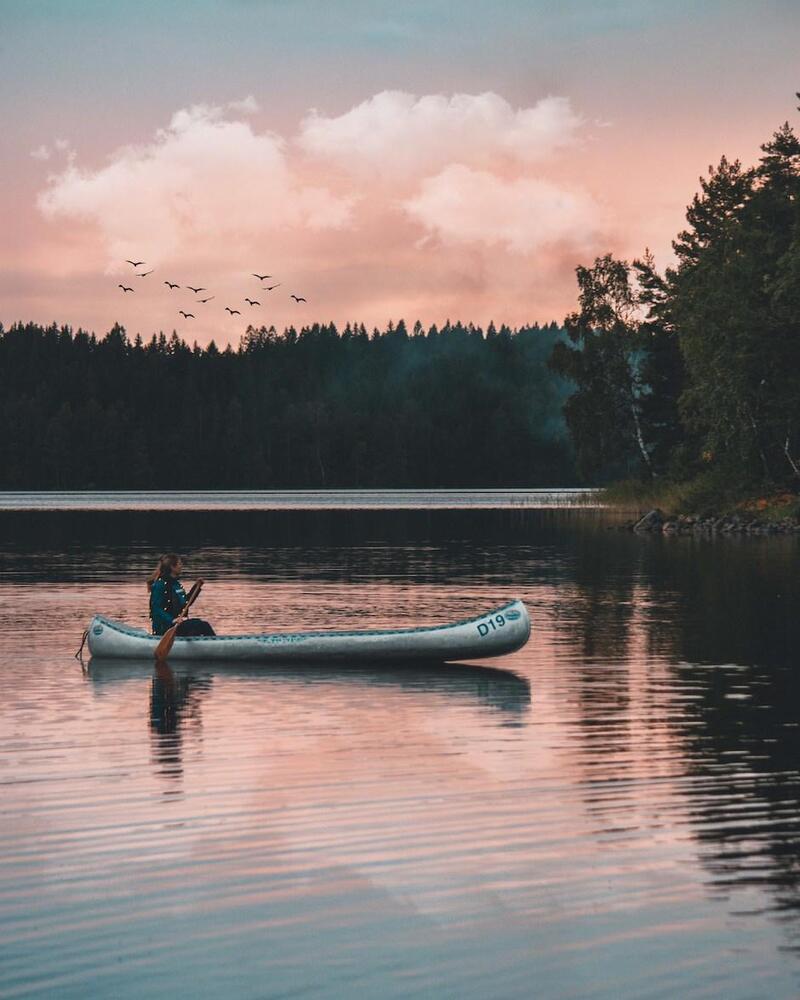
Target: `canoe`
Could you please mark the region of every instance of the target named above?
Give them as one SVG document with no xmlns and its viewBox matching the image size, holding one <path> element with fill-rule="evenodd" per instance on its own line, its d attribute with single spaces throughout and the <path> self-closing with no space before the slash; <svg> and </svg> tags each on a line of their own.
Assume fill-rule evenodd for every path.
<svg viewBox="0 0 800 1000">
<path fill-rule="evenodd" d="M 431 661 L 440 662 L 501 656 L 521 648 L 530 636 L 530 622 L 527 610 L 521 601 L 515 600 L 482 615 L 450 624 L 412 628 L 354 631 L 279 632 L 250 635 L 225 635 L 176 638 L 170 654 L 170 661 L 220 661 L 340 663 Z M 97 614 L 88 629 L 88 645 L 93 658 L 153 658 L 160 637 Z"/>
</svg>

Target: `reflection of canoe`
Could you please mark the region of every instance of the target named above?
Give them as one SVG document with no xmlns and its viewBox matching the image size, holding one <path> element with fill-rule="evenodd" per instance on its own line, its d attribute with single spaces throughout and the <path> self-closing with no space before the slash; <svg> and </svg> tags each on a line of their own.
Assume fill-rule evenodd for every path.
<svg viewBox="0 0 800 1000">
<path fill-rule="evenodd" d="M 267 667 L 258 664 L 193 661 L 189 664 L 174 664 L 170 672 L 179 681 L 190 681 L 199 688 L 210 689 L 216 674 L 224 672 L 225 678 L 252 681 L 258 678 L 265 684 L 326 685 L 357 687 L 367 686 L 428 695 L 441 695 L 450 700 L 468 700 L 515 716 L 526 711 L 531 703 L 530 682 L 512 671 L 494 667 L 456 663 L 420 665 L 419 661 L 401 662 L 372 666 L 365 663 L 349 666 L 338 664 L 330 666 L 307 664 L 297 666 L 272 664 Z M 99 697 L 116 685 L 153 679 L 154 667 L 152 659 L 120 661 L 93 657 L 86 671 L 86 675 Z"/>
<path fill-rule="evenodd" d="M 278 632 L 258 635 L 181 637 L 176 639 L 170 654 L 170 661 L 192 660 L 237 661 L 372 663 L 384 661 L 447 661 L 501 656 L 525 645 L 530 633 L 530 623 L 526 607 L 519 601 L 513 601 L 501 607 L 474 618 L 447 625 L 406 629 L 355 631 Z M 106 658 L 140 658 L 153 656 L 159 637 L 97 615 L 89 627 L 88 642 L 91 655 Z"/>
</svg>

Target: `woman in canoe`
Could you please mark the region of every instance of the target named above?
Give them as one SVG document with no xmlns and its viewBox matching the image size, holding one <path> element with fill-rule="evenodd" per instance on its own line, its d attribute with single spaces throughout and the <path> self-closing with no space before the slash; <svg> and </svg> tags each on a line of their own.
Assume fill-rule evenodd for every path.
<svg viewBox="0 0 800 1000">
<path fill-rule="evenodd" d="M 198 579 L 187 596 L 179 578 L 183 565 L 180 555 L 169 553 L 160 557 L 158 565 L 147 581 L 149 594 L 150 612 L 154 635 L 164 635 L 180 619 L 182 619 L 175 632 L 176 636 L 214 636 L 215 632 L 209 623 L 199 618 L 184 618 L 185 608 L 198 596 L 204 582 Z"/>
</svg>

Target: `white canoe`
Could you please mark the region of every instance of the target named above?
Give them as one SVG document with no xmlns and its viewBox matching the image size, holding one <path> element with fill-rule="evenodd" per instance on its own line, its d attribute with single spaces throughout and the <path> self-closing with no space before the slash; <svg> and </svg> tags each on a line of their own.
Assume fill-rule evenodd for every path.
<svg viewBox="0 0 800 1000">
<path fill-rule="evenodd" d="M 227 635 L 176 638 L 169 657 L 171 661 L 202 660 L 300 662 L 327 662 L 434 661 L 439 662 L 500 656 L 517 650 L 527 642 L 530 634 L 530 622 L 527 610 L 521 601 L 516 600 L 479 616 L 447 625 L 400 629 L 357 631 L 278 632 L 254 635 Z M 93 618 L 88 631 L 88 643 L 91 654 L 99 658 L 139 659 L 153 656 L 160 637 L 98 615 Z"/>
</svg>

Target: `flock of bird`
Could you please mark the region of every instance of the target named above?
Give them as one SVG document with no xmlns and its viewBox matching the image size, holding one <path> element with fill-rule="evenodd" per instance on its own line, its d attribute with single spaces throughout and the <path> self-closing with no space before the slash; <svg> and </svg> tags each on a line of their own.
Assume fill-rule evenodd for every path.
<svg viewBox="0 0 800 1000">
<path fill-rule="evenodd" d="M 136 269 L 146 265 L 144 261 L 125 260 L 134 267 L 134 276 L 142 278 L 146 277 L 153 273 L 154 269 L 142 272 Z M 186 285 L 186 289 L 197 295 L 208 290 L 201 286 L 197 287 Z M 253 271 L 252 276 L 261 282 L 271 279 L 273 275 L 265 274 L 258 274 Z M 180 284 L 166 280 L 162 282 L 172 291 L 182 288 Z M 135 291 L 134 287 L 119 282 L 118 286 L 125 294 Z M 251 307 L 260 306 L 262 302 L 245 296 L 244 301 Z M 262 286 L 261 291 L 272 292 L 283 284 L 279 282 L 269 286 Z M 179 309 L 178 313 L 186 320 L 196 318 L 193 313 Z M 206 304 L 217 297 L 212 295 L 205 298 L 201 298 L 194 300 L 199 304 Z M 232 316 L 242 314 L 239 310 L 226 305 L 225 310 Z M 297 304 L 307 301 L 305 297 L 293 294 L 289 295 Z"/>
</svg>

